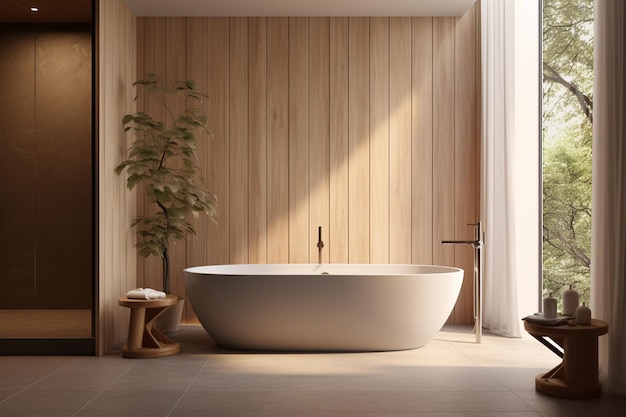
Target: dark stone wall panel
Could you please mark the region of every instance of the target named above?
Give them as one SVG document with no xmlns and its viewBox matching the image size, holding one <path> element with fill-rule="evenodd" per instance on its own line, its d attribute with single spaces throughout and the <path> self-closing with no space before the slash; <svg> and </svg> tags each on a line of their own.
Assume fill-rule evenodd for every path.
<svg viewBox="0 0 626 417">
<path fill-rule="evenodd" d="M 35 216 L 35 144 L 34 129 L 35 123 L 34 98 L 34 57 L 35 35 L 31 25 L 0 25 L 0 89 L 2 93 L 0 103 L 0 308 L 19 308 L 26 305 L 35 305 L 35 232 L 33 220 Z"/>
<path fill-rule="evenodd" d="M 6 25 L 0 25 L 0 85 L 4 93 L 0 106 L 0 265 L 0 308 L 91 308 L 93 279 L 92 238 L 92 186 L 91 30 L 89 25 Z"/>
<path fill-rule="evenodd" d="M 36 168 L 37 288 L 37 308 L 90 308 L 91 302 L 92 263 L 91 244 L 91 191 L 92 187 L 91 166 L 91 38 L 89 26 L 77 25 L 70 30 L 67 25 L 59 26 L 48 26 L 38 32 L 36 47 L 36 80 L 35 105 L 37 109 L 35 134 L 36 140 Z"/>
</svg>

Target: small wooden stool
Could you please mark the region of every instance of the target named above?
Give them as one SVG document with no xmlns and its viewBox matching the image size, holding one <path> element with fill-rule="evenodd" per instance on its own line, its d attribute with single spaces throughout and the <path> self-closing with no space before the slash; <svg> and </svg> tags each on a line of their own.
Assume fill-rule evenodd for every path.
<svg viewBox="0 0 626 417">
<path fill-rule="evenodd" d="M 119 305 L 130 308 L 130 319 L 127 344 L 122 349 L 122 356 L 129 358 L 152 358 L 166 356 L 175 354 L 180 351 L 180 344 L 171 340 L 166 336 L 154 325 L 155 319 L 171 306 L 178 302 L 178 297 L 173 295 L 167 295 L 166 298 L 146 300 L 123 297 L 119 298 Z"/>
<path fill-rule="evenodd" d="M 586 398 L 597 397 L 601 395 L 601 384 L 598 378 L 598 337 L 608 332 L 608 324 L 604 321 L 593 319 L 590 325 L 577 325 L 573 326 L 565 324 L 554 326 L 547 326 L 526 321 L 524 323 L 525 330 L 564 360 L 559 365 L 546 373 L 538 375 L 535 380 L 535 386 L 537 391 L 548 395 L 567 398 Z M 562 352 L 549 342 L 546 337 L 551 339 L 562 348 Z"/>
</svg>

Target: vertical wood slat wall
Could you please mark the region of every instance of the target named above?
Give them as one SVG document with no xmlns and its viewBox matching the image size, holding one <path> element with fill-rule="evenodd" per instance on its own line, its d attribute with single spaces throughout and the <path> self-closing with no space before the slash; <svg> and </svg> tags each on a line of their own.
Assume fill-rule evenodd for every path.
<svg viewBox="0 0 626 417">
<path fill-rule="evenodd" d="M 466 224 L 478 221 L 479 173 L 476 95 L 477 91 L 476 6 L 461 17 L 302 17 L 138 18 L 138 78 L 153 72 L 166 79 L 194 78 L 209 96 L 204 104 L 213 138 L 201 138 L 199 163 L 205 173 L 208 186 L 220 198 L 217 222 L 197 220 L 199 238 L 177 243 L 172 264 L 173 291 L 184 295 L 183 268 L 197 265 L 231 263 L 317 263 L 317 226 L 323 227 L 323 263 L 403 263 L 457 265 L 467 271 L 462 294 L 450 319 L 452 323 L 472 323 L 472 247 L 441 246 L 441 239 L 473 239 L 473 229 Z M 139 286 L 161 287 L 160 259 L 139 259 Z M 191 322 L 195 317 L 188 306 L 185 319 Z M 140 101 L 149 110 L 159 110 Z M 140 211 L 148 204 L 140 200 Z"/>
<path fill-rule="evenodd" d="M 137 274 L 136 254 L 134 248 L 135 236 L 129 225 L 136 213 L 136 196 L 127 190 L 123 178 L 114 173 L 114 168 L 124 159 L 127 141 L 121 126 L 121 117 L 134 110 L 132 82 L 136 73 L 136 19 L 123 0 L 98 1 L 98 137 L 99 199 L 99 255 L 97 312 L 97 353 L 101 355 L 124 342 L 127 336 L 129 310 L 118 305 L 118 298 L 136 286 Z"/>
</svg>

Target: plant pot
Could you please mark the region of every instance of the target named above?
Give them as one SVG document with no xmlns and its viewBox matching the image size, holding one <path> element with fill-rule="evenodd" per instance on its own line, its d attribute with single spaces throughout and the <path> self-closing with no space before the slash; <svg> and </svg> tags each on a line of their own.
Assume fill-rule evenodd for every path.
<svg viewBox="0 0 626 417">
<path fill-rule="evenodd" d="M 178 302 L 167 309 L 156 319 L 156 325 L 159 330 L 166 335 L 176 333 L 179 331 L 179 326 L 181 321 L 183 308 L 185 299 L 181 297 L 177 297 L 179 298 Z"/>
</svg>

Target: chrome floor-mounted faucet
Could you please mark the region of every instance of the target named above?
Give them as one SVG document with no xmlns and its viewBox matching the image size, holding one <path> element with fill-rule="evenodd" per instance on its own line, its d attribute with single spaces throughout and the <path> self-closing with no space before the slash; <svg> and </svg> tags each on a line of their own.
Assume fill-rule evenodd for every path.
<svg viewBox="0 0 626 417">
<path fill-rule="evenodd" d="M 441 243 L 445 245 L 452 244 L 471 245 L 474 249 L 474 315 L 476 338 L 476 343 L 480 344 L 482 337 L 482 255 L 481 250 L 483 245 L 482 234 L 483 234 L 480 221 L 473 224 L 468 224 L 468 226 L 475 226 L 475 239 L 466 241 L 458 240 L 443 240 Z"/>
</svg>

